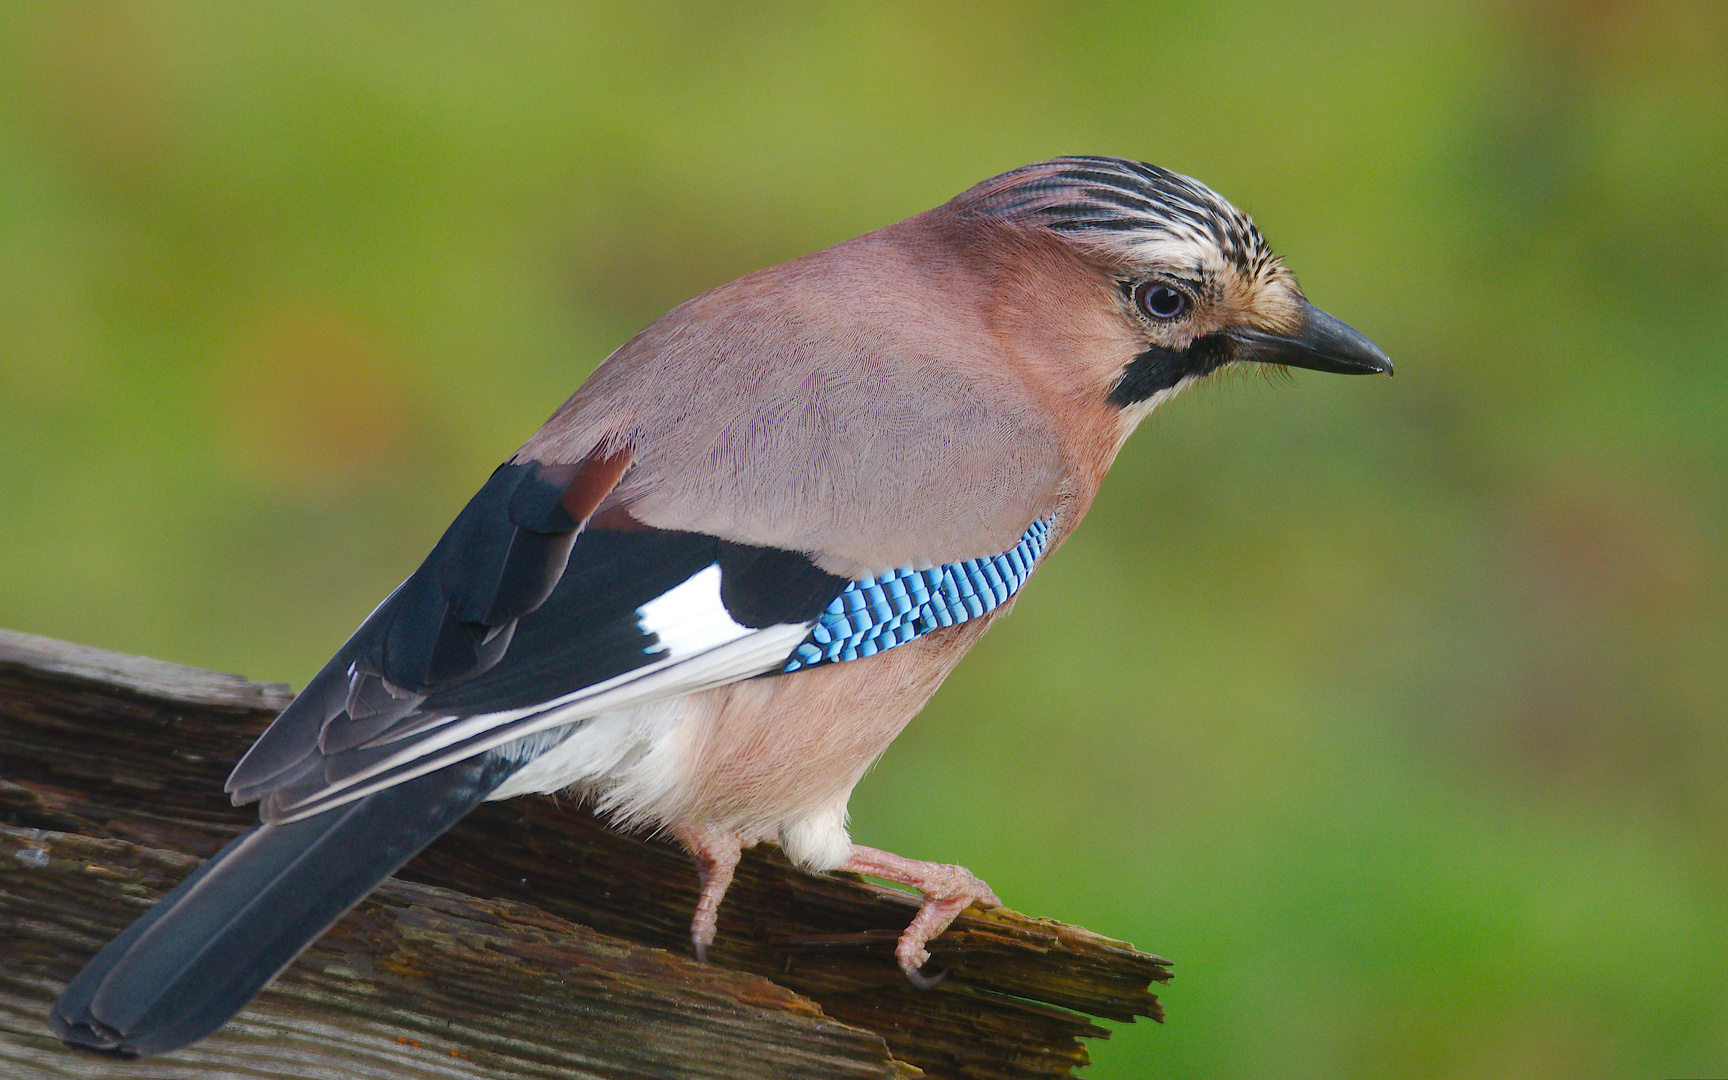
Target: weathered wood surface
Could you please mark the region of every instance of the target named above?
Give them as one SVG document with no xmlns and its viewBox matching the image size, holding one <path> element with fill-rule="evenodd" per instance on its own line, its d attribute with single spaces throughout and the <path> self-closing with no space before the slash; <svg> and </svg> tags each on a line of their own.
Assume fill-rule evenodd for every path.
<svg viewBox="0 0 1728 1080">
<path fill-rule="evenodd" d="M 65 1052 L 40 1026 L 47 1003 L 84 958 L 203 856 L 255 819 L 252 808 L 229 806 L 220 787 L 233 762 L 289 697 L 287 688 L 0 631 L 0 823 L 0 994 L 0 1066 L 6 1076 L 266 1076 L 328 1071 L 355 1076 L 896 1076 L 992 1078 L 1062 1076 L 1087 1060 L 1083 1040 L 1108 1034 L 1088 1018 L 1161 1017 L 1149 983 L 1169 979 L 1168 963 L 1082 929 L 1006 911 L 968 911 L 931 949 L 951 975 L 935 992 L 913 991 L 892 963 L 892 943 L 915 906 L 907 895 L 852 878 L 798 874 L 771 848 L 748 853 L 721 913 L 720 936 L 706 966 L 687 958 L 696 877 L 688 858 L 669 843 L 614 833 L 568 801 L 531 797 L 484 805 L 330 933 L 235 1022 L 208 1042 L 152 1062 L 122 1064 Z"/>
<path fill-rule="evenodd" d="M 121 1062 L 67 1051 L 40 1026 L 43 1009 L 81 962 L 198 863 L 194 857 L 73 834 L 0 826 L 0 895 L 4 895 L 4 965 L 0 975 L 0 1076 L 280 1076 L 286 1062 L 303 1062 L 357 1077 L 562 1077 L 571 1075 L 704 1077 L 893 1078 L 898 1072 L 880 1036 L 827 1019 L 813 1002 L 768 981 L 602 935 L 519 903 L 481 900 L 429 886 L 391 880 L 363 902 L 234 1023 L 205 1043 L 153 1062 Z"/>
</svg>

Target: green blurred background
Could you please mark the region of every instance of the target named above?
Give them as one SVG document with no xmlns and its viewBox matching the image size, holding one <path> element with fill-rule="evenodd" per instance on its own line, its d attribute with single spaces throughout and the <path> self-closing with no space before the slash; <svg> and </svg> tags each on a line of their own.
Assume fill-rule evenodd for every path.
<svg viewBox="0 0 1728 1080">
<path fill-rule="evenodd" d="M 1317 302 L 1372 336 L 1398 361 L 1398 379 L 1237 379 L 1188 395 L 1150 421 L 1122 455 L 1088 522 L 869 777 L 853 802 L 856 838 L 911 855 L 969 863 L 1017 908 L 1082 923 L 1176 959 L 1167 1026 L 1135 1025 L 1095 1048 L 1094 1077 L 1654 1077 L 1728 1074 L 1728 482 L 1728 259 L 1728 18 L 1717 3 L 1175 3 L 425 5 L 6 4 L 0 34 L 0 625 L 299 685 L 421 556 L 472 491 L 610 349 L 671 305 L 721 281 L 918 212 L 1000 170 L 1065 152 L 1129 155 L 1198 176 L 1251 212 Z"/>
</svg>

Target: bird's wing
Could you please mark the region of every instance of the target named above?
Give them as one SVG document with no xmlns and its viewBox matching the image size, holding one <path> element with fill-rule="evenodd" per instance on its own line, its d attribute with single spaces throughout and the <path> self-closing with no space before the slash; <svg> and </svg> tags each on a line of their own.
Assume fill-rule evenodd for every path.
<svg viewBox="0 0 1728 1080">
<path fill-rule="evenodd" d="M 848 581 L 821 570 L 804 554 L 732 542 L 700 533 L 639 526 L 625 515 L 580 527 L 628 465 L 623 455 L 595 455 L 576 466 L 530 462 L 501 466 L 457 518 L 419 569 L 380 605 L 236 767 L 227 785 L 237 802 L 260 800 L 265 821 L 288 821 L 314 814 L 521 738 L 581 718 L 750 677 L 783 665 Z"/>
<path fill-rule="evenodd" d="M 724 285 L 680 307 L 618 350 L 472 500 L 421 567 L 363 625 L 238 766 L 228 785 L 236 800 L 261 800 L 265 821 L 292 820 L 571 721 L 781 669 L 848 659 L 888 645 L 888 622 L 900 641 L 960 620 L 991 595 L 1006 600 L 1000 579 L 1043 520 L 1051 542 L 1074 521 L 1048 526 L 1071 480 L 1055 431 L 968 296 L 983 288 L 974 275 L 926 268 L 923 248 L 868 238 Z M 912 303 L 879 283 L 915 279 L 943 303 Z M 891 614 L 905 617 L 857 621 L 864 609 Z M 931 306 L 959 325 L 932 325 Z M 894 567 L 915 577 L 877 581 Z"/>
</svg>

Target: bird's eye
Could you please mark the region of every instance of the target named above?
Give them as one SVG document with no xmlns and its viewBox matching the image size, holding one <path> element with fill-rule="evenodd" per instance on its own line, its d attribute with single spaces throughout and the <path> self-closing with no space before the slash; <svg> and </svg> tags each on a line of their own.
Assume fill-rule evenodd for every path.
<svg viewBox="0 0 1728 1080">
<path fill-rule="evenodd" d="M 1171 321 L 1186 315 L 1191 306 L 1191 300 L 1185 292 L 1166 284 L 1154 282 L 1141 284 L 1135 291 L 1135 300 L 1140 309 L 1153 319 L 1160 321 Z"/>
</svg>

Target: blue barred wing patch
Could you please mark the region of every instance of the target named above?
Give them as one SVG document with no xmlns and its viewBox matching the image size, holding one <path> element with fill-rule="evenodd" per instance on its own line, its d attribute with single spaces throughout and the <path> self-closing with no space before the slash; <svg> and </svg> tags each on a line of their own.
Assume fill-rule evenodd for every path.
<svg viewBox="0 0 1728 1080">
<path fill-rule="evenodd" d="M 1004 553 L 921 570 L 905 568 L 850 583 L 818 617 L 815 627 L 793 653 L 782 670 L 787 673 L 814 666 L 871 656 L 934 630 L 974 619 L 1006 603 L 1026 581 L 1048 543 L 1053 518 L 1036 520 L 1013 548 Z"/>
</svg>

